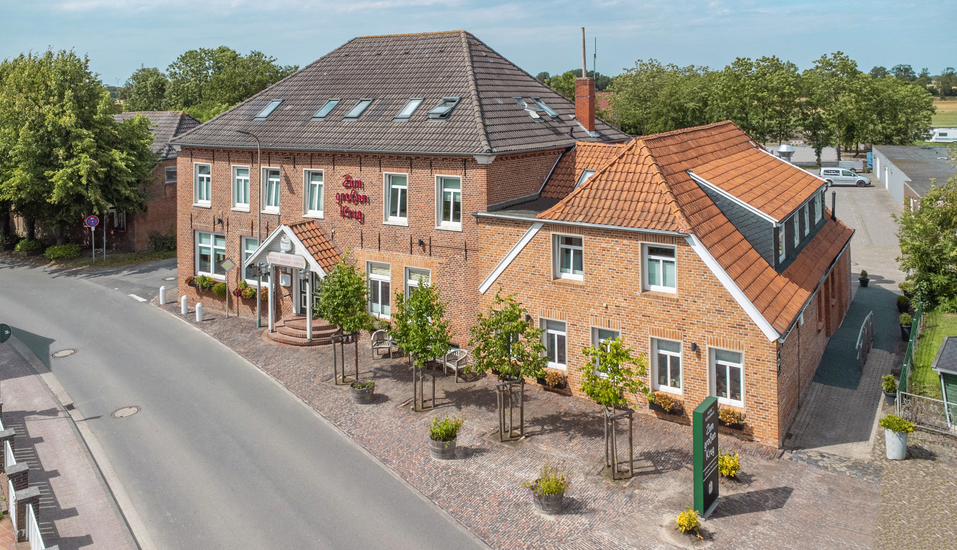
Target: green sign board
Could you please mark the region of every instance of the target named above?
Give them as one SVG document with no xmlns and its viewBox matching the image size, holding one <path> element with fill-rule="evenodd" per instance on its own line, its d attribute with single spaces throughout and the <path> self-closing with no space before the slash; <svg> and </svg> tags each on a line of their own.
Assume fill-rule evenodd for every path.
<svg viewBox="0 0 957 550">
<path fill-rule="evenodd" d="M 717 423 L 718 419 L 717 397 L 707 397 L 693 412 L 694 484 L 694 507 L 705 519 L 710 515 L 717 503 L 719 490 L 718 451 Z"/>
<path fill-rule="evenodd" d="M 10 337 L 12 333 L 11 329 L 8 325 L 4 324 L 0 324 L 0 343 L 7 341 Z"/>
</svg>

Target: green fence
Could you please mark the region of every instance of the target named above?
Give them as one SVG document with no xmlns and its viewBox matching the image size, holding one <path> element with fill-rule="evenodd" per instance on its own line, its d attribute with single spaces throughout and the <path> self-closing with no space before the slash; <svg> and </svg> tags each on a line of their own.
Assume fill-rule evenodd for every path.
<svg viewBox="0 0 957 550">
<path fill-rule="evenodd" d="M 898 391 L 903 392 L 908 392 L 908 376 L 910 366 L 913 360 L 913 356 L 917 343 L 919 333 L 919 329 L 922 316 L 922 302 L 919 302 L 912 322 L 909 340 L 904 356 L 900 380 L 898 387 Z"/>
</svg>

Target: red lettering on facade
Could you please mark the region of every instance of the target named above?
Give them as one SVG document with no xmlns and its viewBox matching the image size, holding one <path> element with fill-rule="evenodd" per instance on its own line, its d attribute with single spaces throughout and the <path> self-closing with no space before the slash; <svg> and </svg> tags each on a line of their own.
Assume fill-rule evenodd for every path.
<svg viewBox="0 0 957 550">
<path fill-rule="evenodd" d="M 343 186 L 347 188 L 356 188 L 361 189 L 365 187 L 361 179 L 353 179 L 350 174 L 346 174 L 342 177 L 344 177 Z"/>
<path fill-rule="evenodd" d="M 360 211 L 352 209 L 342 203 L 359 204 L 369 204 L 369 196 L 358 192 L 355 190 L 364 188 L 362 180 L 357 179 L 353 179 L 351 175 L 345 173 L 343 183 L 343 187 L 352 190 L 349 192 L 336 193 L 336 200 L 340 207 L 340 216 L 344 218 L 349 218 L 358 220 L 360 224 L 364 223 L 364 214 Z"/>
</svg>

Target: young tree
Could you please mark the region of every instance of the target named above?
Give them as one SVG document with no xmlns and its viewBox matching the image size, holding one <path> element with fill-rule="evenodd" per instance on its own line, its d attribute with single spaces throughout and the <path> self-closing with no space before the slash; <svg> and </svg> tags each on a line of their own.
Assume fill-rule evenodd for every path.
<svg viewBox="0 0 957 550">
<path fill-rule="evenodd" d="M 152 137 L 146 118 L 138 117 L 117 124 L 113 119 L 113 105 L 109 94 L 89 67 L 89 59 L 78 57 L 73 51 L 47 52 L 40 54 L 26 54 L 0 64 L 0 201 L 9 201 L 14 213 L 56 229 L 58 245 L 64 243 L 66 226 L 80 222 L 85 214 L 105 214 L 110 208 L 134 213 L 145 209 L 145 196 L 140 184 L 148 180 L 156 160 L 150 149 Z"/>
<path fill-rule="evenodd" d="M 512 438 L 515 430 L 512 412 L 514 394 L 518 393 L 519 422 L 518 431 L 524 434 L 523 395 L 524 377 L 538 378 L 544 376 L 547 359 L 541 336 L 543 331 L 535 326 L 529 319 L 527 310 L 516 301 L 513 293 L 502 298 L 500 289 L 496 294 L 493 303 L 487 312 L 477 314 L 477 324 L 470 327 L 470 345 L 473 349 L 473 361 L 467 371 L 482 373 L 489 371 L 497 372 L 502 382 L 497 386 L 499 393 L 499 409 L 500 439 Z M 508 409 L 508 422 L 505 413 L 506 405 Z M 516 392 L 515 385 L 520 386 Z"/>
<path fill-rule="evenodd" d="M 165 97 L 167 86 L 169 82 L 165 74 L 154 68 L 141 67 L 127 80 L 122 90 L 123 107 L 125 111 L 146 111 L 163 110 L 165 106 Z"/>
<path fill-rule="evenodd" d="M 841 160 L 841 145 L 853 145 L 857 135 L 842 134 L 842 130 L 857 128 L 861 111 L 859 101 L 868 78 L 859 71 L 855 61 L 839 51 L 827 56 L 823 56 L 814 62 L 814 67 L 804 72 L 804 79 L 810 105 L 819 110 L 824 121 L 834 129 L 838 160 Z"/>
<path fill-rule="evenodd" d="M 413 403 L 416 410 L 420 410 L 417 394 L 422 396 L 422 405 L 424 405 L 424 380 L 420 373 L 430 358 L 442 358 L 451 348 L 451 334 L 448 321 L 444 316 L 448 304 L 440 299 L 440 292 L 429 284 L 422 284 L 411 292 L 407 299 L 400 290 L 395 297 L 395 309 L 391 317 L 396 327 L 389 332 L 402 350 L 410 355 L 410 359 L 419 372 L 419 385 L 418 394 L 414 383 L 413 390 Z M 433 376 L 432 400 L 433 406 L 435 401 L 435 387 Z"/>
<path fill-rule="evenodd" d="M 315 312 L 325 320 L 338 326 L 347 334 L 352 334 L 355 345 L 355 380 L 359 380 L 358 355 L 358 331 L 371 328 L 371 318 L 366 309 L 366 293 L 367 285 L 364 275 L 356 269 L 352 262 L 348 262 L 348 252 L 345 258 L 337 263 L 323 280 L 316 294 L 318 300 Z"/>
</svg>

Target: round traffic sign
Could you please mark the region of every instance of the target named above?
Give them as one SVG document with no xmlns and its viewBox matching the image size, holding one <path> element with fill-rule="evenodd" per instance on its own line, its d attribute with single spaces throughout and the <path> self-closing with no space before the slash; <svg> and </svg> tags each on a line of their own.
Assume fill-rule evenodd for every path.
<svg viewBox="0 0 957 550">
<path fill-rule="evenodd" d="M 90 215 L 92 216 L 88 216 L 85 220 L 85 224 L 91 228 L 96 226 L 99 222 L 99 218 L 94 215 Z"/>
</svg>

